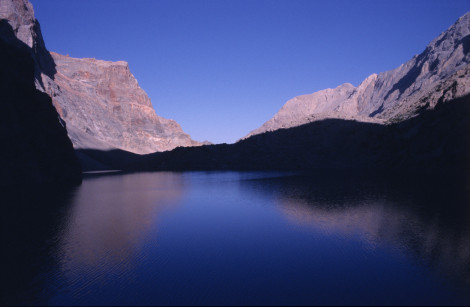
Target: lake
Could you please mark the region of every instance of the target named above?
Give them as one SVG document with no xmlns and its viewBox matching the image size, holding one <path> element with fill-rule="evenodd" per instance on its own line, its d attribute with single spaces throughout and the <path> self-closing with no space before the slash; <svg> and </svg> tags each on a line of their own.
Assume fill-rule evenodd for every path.
<svg viewBox="0 0 470 307">
<path fill-rule="evenodd" d="M 104 174 L 86 177 L 81 186 L 69 189 L 53 187 L 27 187 L 2 191 L 2 288 L 0 304 L 79 305 L 251 305 L 380 304 L 470 305 L 470 212 L 469 191 L 467 182 L 428 178 L 384 178 L 374 175 L 322 172 L 307 174 L 268 172 L 155 172 L 127 174 Z"/>
</svg>

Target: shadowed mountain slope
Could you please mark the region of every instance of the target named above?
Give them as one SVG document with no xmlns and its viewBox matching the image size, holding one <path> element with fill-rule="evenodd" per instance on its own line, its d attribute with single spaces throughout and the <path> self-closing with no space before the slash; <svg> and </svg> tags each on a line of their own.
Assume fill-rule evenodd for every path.
<svg viewBox="0 0 470 307">
<path fill-rule="evenodd" d="M 16 38 L 14 30 L 7 20 L 0 19 L 0 89 L 1 97 L 0 101 L 2 110 L 0 124 L 0 141 L 2 145 L 0 152 L 0 160 L 2 164 L 0 175 L 0 185 L 5 185 L 31 183 L 79 183 L 81 179 L 81 169 L 73 150 L 72 144 L 68 138 L 65 123 L 61 120 L 52 104 L 50 97 L 35 88 L 35 67 L 34 50 L 20 40 Z"/>
<path fill-rule="evenodd" d="M 441 101 L 431 110 L 423 110 L 418 116 L 398 123 L 386 125 L 339 119 L 327 119 L 292 128 L 278 130 L 254 136 L 231 145 L 212 145 L 190 148 L 178 148 L 168 152 L 151 154 L 121 163 L 114 164 L 115 168 L 130 170 L 175 170 L 179 171 L 192 170 L 306 170 L 329 169 L 360 169 L 405 171 L 454 171 L 464 175 L 470 170 L 470 95 L 450 101 Z"/>
</svg>

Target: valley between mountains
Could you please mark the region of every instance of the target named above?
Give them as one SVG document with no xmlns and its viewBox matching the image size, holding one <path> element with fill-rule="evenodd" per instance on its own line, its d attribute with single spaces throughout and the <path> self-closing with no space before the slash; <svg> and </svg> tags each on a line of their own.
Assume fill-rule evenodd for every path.
<svg viewBox="0 0 470 307">
<path fill-rule="evenodd" d="M 79 183 L 82 171 L 113 170 L 142 171 L 173 170 L 296 170 L 339 169 L 454 171 L 464 174 L 470 169 L 470 12 L 465 14 L 426 46 L 423 52 L 393 70 L 371 75 L 356 87 L 348 83 L 291 99 L 269 120 L 234 144 L 213 144 L 192 139 L 175 120 L 163 118 L 156 113 L 149 98 L 132 74 L 127 63 L 123 61 L 113 62 L 87 58 L 75 58 L 48 51 L 29 0 L 2 0 L 0 4 L 0 50 L 3 116 L 1 161 L 8 161 L 0 179 L 1 185 L 26 182 L 48 183 L 57 182 Z"/>
</svg>

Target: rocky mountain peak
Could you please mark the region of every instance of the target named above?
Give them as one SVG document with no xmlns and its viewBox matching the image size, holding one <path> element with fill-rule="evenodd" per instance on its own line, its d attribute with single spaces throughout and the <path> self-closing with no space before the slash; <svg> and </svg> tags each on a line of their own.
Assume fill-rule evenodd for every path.
<svg viewBox="0 0 470 307">
<path fill-rule="evenodd" d="M 398 89 L 401 96 L 413 82 L 417 85 L 425 85 L 447 77 L 470 62 L 470 56 L 469 52 L 470 44 L 470 12 L 458 19 L 456 23 L 454 24 L 428 44 L 424 51 L 420 54 L 415 56 L 408 62 L 404 65 L 405 71 L 410 68 L 402 79 L 397 82 L 387 95 L 390 95 L 393 91 Z M 399 68 L 393 71 L 399 71 Z"/>
<path fill-rule="evenodd" d="M 349 86 L 341 85 L 334 89 L 321 90 L 312 94 L 299 96 L 290 100 L 269 120 L 259 128 L 251 132 L 248 136 L 278 129 L 292 127 L 327 118 L 334 118 L 353 119 L 366 122 L 376 122 L 381 123 L 398 118 L 404 119 L 409 118 L 424 107 L 431 108 L 438 102 L 428 100 L 424 104 L 423 97 L 432 97 L 432 99 L 439 99 L 432 91 L 441 93 L 446 92 L 446 101 L 465 95 L 470 85 L 470 77 L 465 73 L 470 62 L 470 11 L 457 20 L 454 24 L 428 44 L 423 52 L 395 69 L 377 74 L 373 74 L 368 77 L 356 88 Z M 442 89 L 443 85 L 455 87 L 452 91 Z"/>
<path fill-rule="evenodd" d="M 443 52 L 447 51 L 451 51 L 457 47 L 457 45 L 464 43 L 464 39 L 470 34 L 470 12 L 469 12 L 462 16 L 447 30 L 442 33 L 437 37 L 429 44 L 428 48 L 436 50 Z"/>
</svg>

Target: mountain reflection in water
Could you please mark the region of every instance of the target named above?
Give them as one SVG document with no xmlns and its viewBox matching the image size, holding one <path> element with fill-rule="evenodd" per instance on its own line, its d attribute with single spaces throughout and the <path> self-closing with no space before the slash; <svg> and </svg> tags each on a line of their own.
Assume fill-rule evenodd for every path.
<svg viewBox="0 0 470 307">
<path fill-rule="evenodd" d="M 338 235 L 348 237 L 359 237 L 372 248 L 378 245 L 387 245 L 412 256 L 419 262 L 430 267 L 458 283 L 470 288 L 470 191 L 468 182 L 464 179 L 416 176 L 409 178 L 386 178 L 361 176 L 341 173 L 335 175 L 327 174 L 312 176 L 285 177 L 277 180 L 269 178 L 268 183 L 256 185 L 256 190 L 263 190 L 268 194 L 275 195 L 277 206 L 291 222 L 313 228 L 327 235 Z"/>
<path fill-rule="evenodd" d="M 78 276 L 93 273 L 93 278 L 105 277 L 107 272 L 114 274 L 122 274 L 132 270 L 133 266 L 143 257 L 142 246 L 148 240 L 147 236 L 154 235 L 158 230 L 158 215 L 161 210 L 178 204 L 179 199 L 184 191 L 184 186 L 181 176 L 170 173 L 160 173 L 157 177 L 139 173 L 137 174 L 100 177 L 85 180 L 76 193 L 74 204 L 70 209 L 64 231 L 60 235 L 59 251 L 62 271 L 65 275 L 72 274 Z"/>
<path fill-rule="evenodd" d="M 70 189 L 26 187 L 22 189 L 1 191 L 5 204 L 2 208 L 2 277 L 3 290 L 0 304 L 97 305 L 119 304 L 123 305 L 292 304 L 470 304 L 470 215 L 468 182 L 458 178 L 413 177 L 393 178 L 330 171 L 306 175 L 268 172 L 207 172 L 112 174 L 88 177 L 81 186 Z"/>
</svg>

